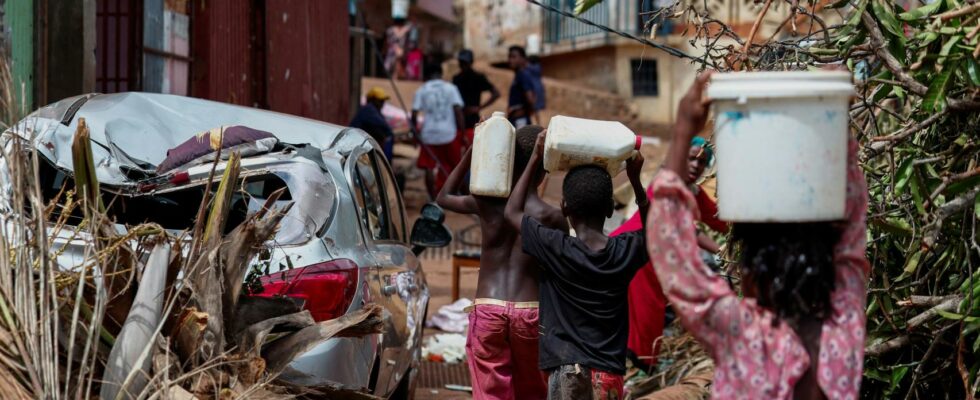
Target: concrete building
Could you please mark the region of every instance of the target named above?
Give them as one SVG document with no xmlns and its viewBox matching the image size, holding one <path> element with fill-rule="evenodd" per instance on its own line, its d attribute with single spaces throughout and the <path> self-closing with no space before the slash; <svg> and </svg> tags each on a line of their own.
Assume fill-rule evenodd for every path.
<svg viewBox="0 0 980 400">
<path fill-rule="evenodd" d="M 545 76 L 613 93 L 630 99 L 639 123 L 663 124 L 673 122 L 677 102 L 695 76 L 698 66 L 687 60 L 672 56 L 662 51 L 545 10 L 524 0 L 466 0 L 462 2 L 465 18 L 464 41 L 466 47 L 473 49 L 478 59 L 500 65 L 506 61 L 508 45 L 525 45 L 529 52 L 540 56 Z M 647 16 L 660 4 L 673 2 L 656 0 L 605 0 L 585 13 L 583 17 L 601 25 L 642 37 L 650 37 Z M 681 0 L 699 9 L 707 4 L 711 16 L 725 22 L 742 37 L 747 37 L 761 6 L 750 0 L 727 1 L 719 0 Z M 704 50 L 690 43 L 690 30 L 678 20 L 669 20 L 674 24 L 659 27 L 654 40 L 695 56 L 702 55 Z M 789 10 L 786 4 L 773 6 L 762 22 L 758 39 L 768 38 L 788 16 Z M 543 4 L 568 11 L 573 11 L 575 0 L 537 0 Z"/>
</svg>

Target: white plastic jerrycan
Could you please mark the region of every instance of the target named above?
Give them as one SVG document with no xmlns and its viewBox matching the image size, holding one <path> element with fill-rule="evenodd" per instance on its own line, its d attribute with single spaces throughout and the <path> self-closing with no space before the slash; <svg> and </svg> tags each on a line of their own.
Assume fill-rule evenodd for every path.
<svg viewBox="0 0 980 400">
<path fill-rule="evenodd" d="M 515 146 L 515 128 L 506 118 L 504 112 L 494 112 L 492 116 L 475 127 L 471 159 L 470 174 L 470 193 L 477 195 L 499 197 L 508 197 L 511 191 Z"/>
<path fill-rule="evenodd" d="M 717 193 L 720 219 L 732 222 L 803 222 L 837 220 L 845 216 L 848 125 L 848 102 L 854 91 L 849 72 L 801 72 L 762 72 L 715 74 L 707 91 L 708 98 L 712 98 L 716 116 L 714 137 L 717 148 Z"/>
<path fill-rule="evenodd" d="M 632 157 L 642 143 L 641 138 L 620 122 L 584 119 L 564 116 L 553 116 L 550 121 L 544 147 L 544 168 L 550 172 L 565 170 L 581 165 L 590 164 L 599 166 L 607 170 L 612 177 L 617 174 L 624 168 L 624 161 Z"/>
</svg>

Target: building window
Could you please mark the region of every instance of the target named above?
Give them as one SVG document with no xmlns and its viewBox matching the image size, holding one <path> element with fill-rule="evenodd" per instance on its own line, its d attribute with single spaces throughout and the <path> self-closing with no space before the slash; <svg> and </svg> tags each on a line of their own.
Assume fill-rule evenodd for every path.
<svg viewBox="0 0 980 400">
<path fill-rule="evenodd" d="M 631 59 L 632 83 L 632 96 L 659 96 L 659 91 L 657 64 L 656 60 L 652 59 Z"/>
</svg>

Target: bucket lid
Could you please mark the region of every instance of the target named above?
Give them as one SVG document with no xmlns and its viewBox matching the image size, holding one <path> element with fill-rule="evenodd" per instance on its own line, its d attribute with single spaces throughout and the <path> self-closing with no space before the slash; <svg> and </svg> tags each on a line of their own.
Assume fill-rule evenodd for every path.
<svg viewBox="0 0 980 400">
<path fill-rule="evenodd" d="M 847 71 L 788 71 L 786 72 L 742 72 L 713 74 L 707 90 L 707 96 L 713 100 L 737 100 L 741 101 L 750 98 L 790 98 L 826 96 L 833 96 L 850 97 L 855 93 L 851 79 L 851 73 Z"/>
</svg>

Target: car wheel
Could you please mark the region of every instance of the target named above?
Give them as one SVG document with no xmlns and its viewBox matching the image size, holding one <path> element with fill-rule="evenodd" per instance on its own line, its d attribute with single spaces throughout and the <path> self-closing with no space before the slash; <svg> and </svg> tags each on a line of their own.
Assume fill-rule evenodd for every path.
<svg viewBox="0 0 980 400">
<path fill-rule="evenodd" d="M 417 372 L 414 368 L 410 368 L 403 377 L 395 391 L 389 399 L 392 400 L 411 400 L 415 398 L 416 382 L 416 374 Z"/>
</svg>

